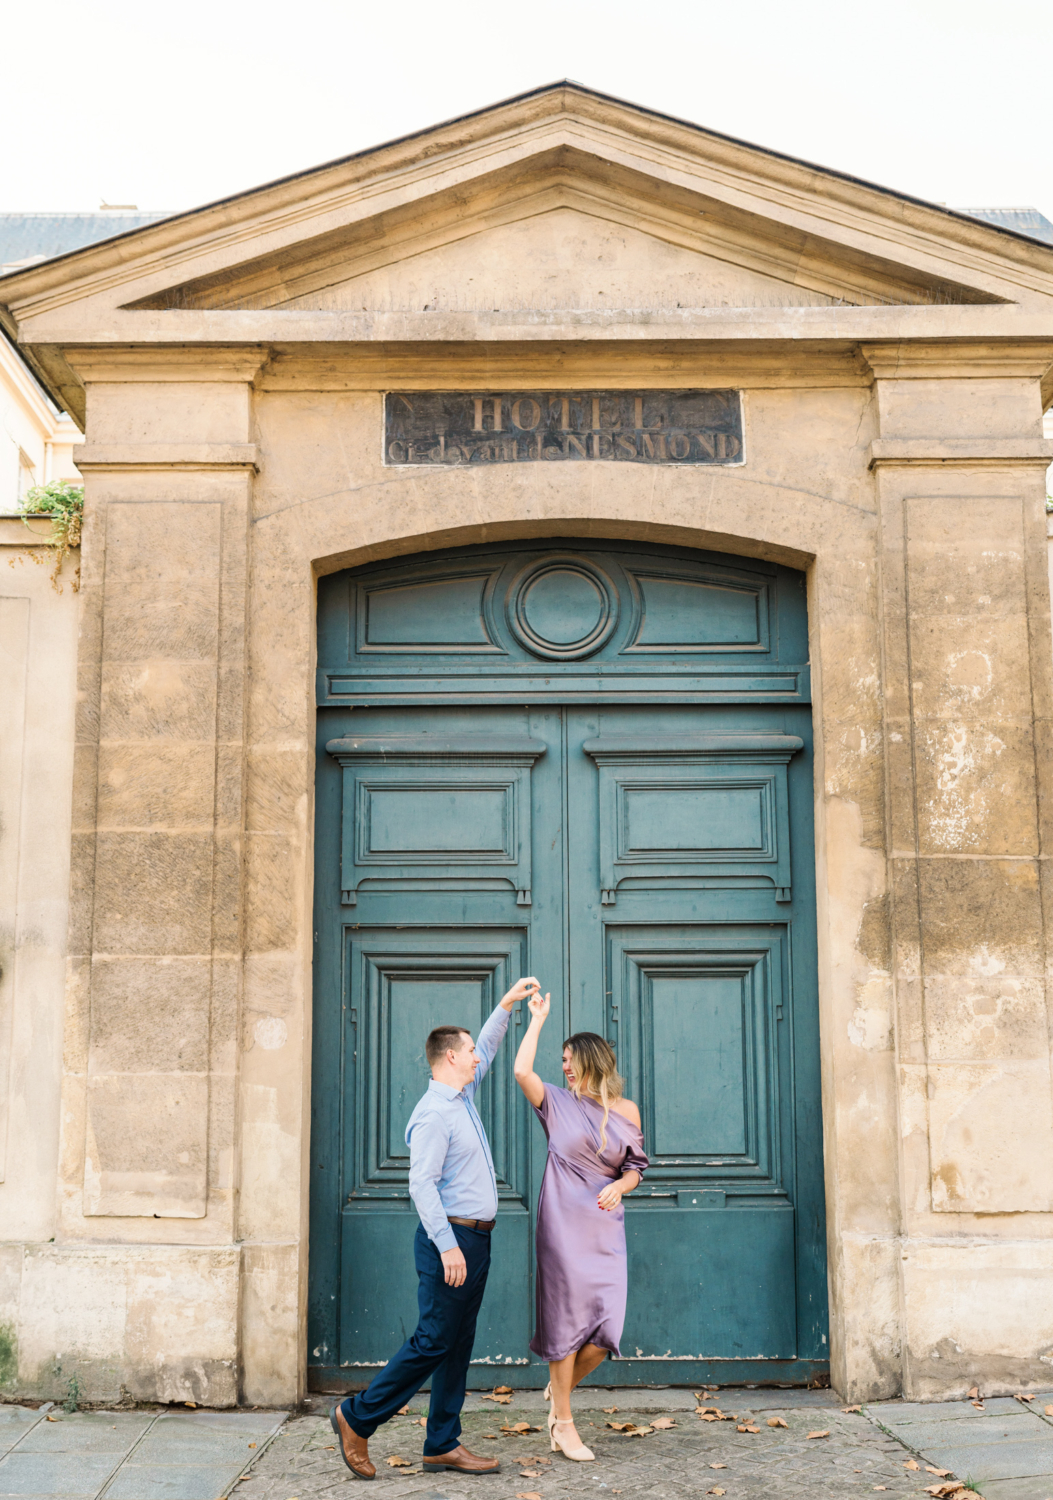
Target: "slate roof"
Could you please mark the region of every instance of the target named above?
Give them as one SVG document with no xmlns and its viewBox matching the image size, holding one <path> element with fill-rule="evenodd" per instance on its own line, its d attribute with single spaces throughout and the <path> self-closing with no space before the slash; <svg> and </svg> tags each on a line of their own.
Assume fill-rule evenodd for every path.
<svg viewBox="0 0 1053 1500">
<path fill-rule="evenodd" d="M 63 212 L 19 213 L 0 213 L 0 274 L 5 274 L 155 222 L 171 216 L 170 211 L 114 210 L 83 213 Z"/>
<path fill-rule="evenodd" d="M 1011 231 L 1053 244 L 1053 224 L 1038 210 L 1032 207 L 960 207 L 953 211 Z"/>
</svg>

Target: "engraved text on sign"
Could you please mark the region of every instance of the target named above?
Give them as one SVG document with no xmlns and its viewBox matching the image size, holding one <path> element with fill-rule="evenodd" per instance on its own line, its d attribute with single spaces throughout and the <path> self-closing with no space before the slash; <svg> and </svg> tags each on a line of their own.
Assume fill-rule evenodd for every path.
<svg viewBox="0 0 1053 1500">
<path fill-rule="evenodd" d="M 385 462 L 389 465 L 457 466 L 499 463 L 594 461 L 687 465 L 743 463 L 741 394 L 732 390 L 650 391 L 526 392 L 395 392 L 385 396 Z"/>
</svg>

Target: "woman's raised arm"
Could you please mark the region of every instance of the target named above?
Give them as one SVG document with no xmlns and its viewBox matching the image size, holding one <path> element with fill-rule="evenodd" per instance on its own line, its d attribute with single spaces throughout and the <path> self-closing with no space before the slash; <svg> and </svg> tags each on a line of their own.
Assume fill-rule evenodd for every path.
<svg viewBox="0 0 1053 1500">
<path fill-rule="evenodd" d="M 530 1023 L 517 1052 L 514 1064 L 514 1076 L 522 1091 L 533 1106 L 540 1107 L 544 1097 L 545 1084 L 533 1070 L 539 1036 L 550 1009 L 550 995 L 546 993 L 542 999 L 540 993 L 534 993 L 527 1002 L 531 1015 Z"/>
</svg>

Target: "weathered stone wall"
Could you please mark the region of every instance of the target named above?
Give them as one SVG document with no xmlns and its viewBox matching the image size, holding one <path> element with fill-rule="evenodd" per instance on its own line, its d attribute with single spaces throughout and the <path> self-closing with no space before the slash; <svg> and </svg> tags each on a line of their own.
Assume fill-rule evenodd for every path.
<svg viewBox="0 0 1053 1500">
<path fill-rule="evenodd" d="M 52 558 L 37 547 L 20 519 L 0 518 L 0 1396 L 18 1387 L 20 1357 L 25 1378 L 25 1349 L 18 1346 L 23 1320 L 24 1246 L 45 1244 L 56 1232 L 55 1204 L 69 872 L 70 816 L 79 599 L 72 588 L 75 566 L 67 560 L 59 592 L 51 583 Z"/>
</svg>

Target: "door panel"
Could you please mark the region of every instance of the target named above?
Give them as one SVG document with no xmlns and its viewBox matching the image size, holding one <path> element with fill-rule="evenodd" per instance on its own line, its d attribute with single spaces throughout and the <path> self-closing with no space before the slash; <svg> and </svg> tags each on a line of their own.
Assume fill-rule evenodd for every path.
<svg viewBox="0 0 1053 1500">
<path fill-rule="evenodd" d="M 563 1036 L 587 1028 L 609 1037 L 642 1118 L 651 1168 L 626 1205 L 630 1290 L 622 1361 L 603 1366 L 605 1384 L 807 1378 L 826 1365 L 825 1271 L 819 1099 L 810 741 L 803 590 L 788 569 L 613 543 L 596 552 L 565 541 L 526 549 L 517 544 L 338 575 L 320 585 L 319 752 L 311 1352 L 317 1378 L 362 1383 L 413 1328 L 417 1312 L 404 1124 L 429 1079 L 422 1049 L 428 1030 L 444 1021 L 477 1029 L 519 973 L 536 973 L 554 1000 L 536 1066 L 556 1083 Z M 493 1265 L 475 1349 L 475 1384 L 492 1385 L 494 1363 L 518 1365 L 516 1380 L 542 1386 L 547 1375 L 526 1349 L 533 1322 L 533 1228 L 546 1144 L 511 1075 L 524 1016 L 517 1016 L 477 1101 L 493 1147 L 500 1202 Z"/>
<path fill-rule="evenodd" d="M 350 1058 L 346 1078 L 356 1106 L 346 1117 L 345 1163 L 353 1164 L 347 1201 L 341 1213 L 342 1281 L 340 1363 L 373 1364 L 390 1356 L 394 1328 L 416 1326 L 416 1283 L 411 1242 L 418 1219 L 408 1195 L 409 1152 L 405 1142 L 405 1124 L 430 1080 L 423 1044 L 431 1028 L 444 1023 L 466 1027 L 475 1037 L 505 991 L 523 970 L 527 946 L 525 930 L 449 928 L 350 929 L 347 941 Z M 514 1050 L 505 1044 L 478 1093 L 478 1108 L 491 1145 L 500 1200 L 510 1223 L 503 1225 L 506 1253 L 495 1265 L 487 1293 L 488 1303 L 509 1304 L 512 1315 L 492 1331 L 505 1346 L 529 1340 L 529 1313 L 516 1280 L 529 1255 L 528 1181 L 529 1138 L 511 1068 Z M 501 1352 L 478 1339 L 476 1357 L 493 1359 Z M 378 1295 L 377 1266 L 387 1291 Z M 366 1261 L 375 1268 L 363 1274 Z"/>
</svg>

